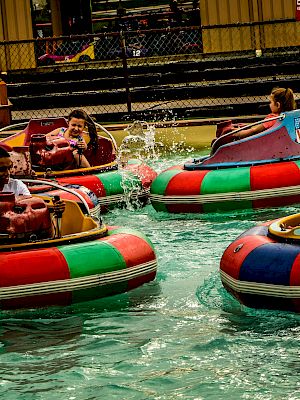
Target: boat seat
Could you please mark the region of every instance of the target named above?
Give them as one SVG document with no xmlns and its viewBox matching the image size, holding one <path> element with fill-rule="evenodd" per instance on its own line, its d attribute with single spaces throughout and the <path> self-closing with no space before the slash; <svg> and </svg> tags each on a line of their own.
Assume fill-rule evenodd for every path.
<svg viewBox="0 0 300 400">
<path fill-rule="evenodd" d="M 96 166 L 101 165 L 108 164 L 112 162 L 116 159 L 116 155 L 112 141 L 108 138 L 99 135 L 98 140 L 98 147 L 96 152 L 90 144 L 89 146 L 88 138 L 86 138 L 88 145 L 87 149 L 84 154 L 91 166 Z M 32 135 L 44 135 L 58 128 L 64 127 L 68 128 L 68 123 L 66 119 L 62 117 L 57 118 L 35 119 L 30 120 L 27 126 L 24 130 L 25 136 L 24 142 L 24 146 L 30 146 Z"/>
<path fill-rule="evenodd" d="M 241 128 L 247 124 L 243 123 L 232 123 L 232 120 L 227 120 L 221 122 L 217 124 L 216 135 L 216 137 L 212 140 L 211 145 L 212 148 L 213 146 L 213 153 L 215 153 L 217 149 L 225 144 L 231 143 L 235 140 L 233 136 L 228 134 L 230 133 L 237 129 Z M 216 145 L 213 144 L 217 141 Z"/>
<path fill-rule="evenodd" d="M 112 162 L 116 159 L 116 155 L 115 153 L 113 144 L 111 140 L 105 137 L 99 135 L 98 140 L 98 146 L 97 151 L 93 151 L 95 150 L 88 144 L 87 150 L 83 153 L 89 162 L 91 166 L 94 166 L 108 164 Z"/>
<path fill-rule="evenodd" d="M 94 219 L 87 215 L 83 214 L 79 204 L 72 200 L 64 199 L 65 205 L 65 209 L 62 215 L 61 224 L 61 234 L 62 236 L 74 234 L 84 232 L 97 227 L 97 224 Z M 42 195 L 35 195 L 34 198 L 41 198 L 50 208 L 50 212 L 53 202 L 53 198 Z"/>
<path fill-rule="evenodd" d="M 228 164 L 243 165 L 247 163 L 260 163 L 264 161 L 276 160 L 296 158 L 300 155 L 300 140 L 298 136 L 300 115 L 300 110 L 293 110 L 281 114 L 280 116 L 276 117 L 276 121 L 273 126 L 261 132 L 232 142 L 226 143 L 232 134 L 222 136 L 215 142 L 211 151 L 211 156 L 198 165 L 198 169 Z M 255 124 L 263 123 L 263 120 L 255 122 Z M 249 127 L 254 125 L 250 123 Z"/>
<path fill-rule="evenodd" d="M 10 169 L 10 174 L 15 177 L 21 178 L 22 177 L 31 177 L 34 173 L 32 169 L 31 159 L 30 155 L 29 146 L 14 146 L 11 152 L 10 153 L 10 158 L 12 162 L 12 166 Z"/>
<path fill-rule="evenodd" d="M 25 135 L 24 144 L 25 146 L 29 146 L 31 139 L 32 135 L 37 134 L 46 134 L 54 130 L 55 129 L 63 127 L 68 127 L 68 124 L 66 119 L 62 117 L 57 117 L 59 118 L 51 118 L 35 119 L 31 119 L 28 124 L 24 130 Z"/>
</svg>

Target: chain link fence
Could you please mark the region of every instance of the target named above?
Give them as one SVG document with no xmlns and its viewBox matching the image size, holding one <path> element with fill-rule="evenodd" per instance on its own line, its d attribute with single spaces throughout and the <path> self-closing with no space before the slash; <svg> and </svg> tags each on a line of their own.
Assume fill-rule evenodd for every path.
<svg viewBox="0 0 300 400">
<path fill-rule="evenodd" d="M 126 31 L 81 36 L 37 39 L 30 41 L 0 43 L 0 67 L 8 75 L 2 75 L 7 84 L 9 98 L 12 103 L 12 116 L 14 121 L 42 116 L 67 115 L 72 108 L 81 107 L 101 121 L 112 121 L 139 118 L 147 119 L 152 118 L 204 117 L 208 116 L 250 114 L 258 111 L 257 104 L 265 105 L 268 100 L 268 95 L 274 86 L 292 87 L 298 99 L 300 32 L 299 24 L 292 20 L 280 20 L 261 23 L 248 23 L 227 25 Z"/>
</svg>

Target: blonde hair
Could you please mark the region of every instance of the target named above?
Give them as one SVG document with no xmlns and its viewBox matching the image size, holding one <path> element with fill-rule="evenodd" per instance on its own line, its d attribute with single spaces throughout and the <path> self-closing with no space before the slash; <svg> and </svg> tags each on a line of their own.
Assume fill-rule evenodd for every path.
<svg viewBox="0 0 300 400">
<path fill-rule="evenodd" d="M 274 88 L 271 93 L 271 96 L 276 104 L 278 101 L 280 105 L 280 112 L 289 111 L 296 109 L 297 107 L 296 103 L 292 89 L 288 88 Z"/>
</svg>

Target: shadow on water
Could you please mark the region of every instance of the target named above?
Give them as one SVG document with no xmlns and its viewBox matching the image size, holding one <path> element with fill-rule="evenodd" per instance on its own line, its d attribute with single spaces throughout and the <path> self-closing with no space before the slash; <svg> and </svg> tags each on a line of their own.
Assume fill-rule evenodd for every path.
<svg viewBox="0 0 300 400">
<path fill-rule="evenodd" d="M 222 321 L 220 332 L 232 336 L 239 335 L 242 333 L 248 333 L 269 335 L 280 334 L 281 331 L 285 336 L 288 331 L 298 335 L 300 330 L 300 315 L 292 312 L 263 309 L 252 309 L 241 304 L 223 288 L 218 272 L 215 272 L 208 277 L 201 286 L 198 286 L 196 293 L 200 308 L 211 311 L 220 311 L 220 317 Z"/>
<path fill-rule="evenodd" d="M 63 318 L 40 318 L 36 319 L 18 318 L 14 317 L 1 319 L 0 324 L 0 342 L 2 346 L 1 352 L 17 352 L 24 353 L 41 348 L 55 346 L 71 341 L 81 335 L 83 328 L 83 319 L 78 316 L 70 316 Z"/>
<path fill-rule="evenodd" d="M 84 326 L 85 322 L 92 318 L 107 317 L 108 315 L 120 315 L 124 312 L 136 311 L 148 309 L 161 293 L 159 282 L 155 281 L 126 293 L 92 301 L 75 304 L 67 307 L 51 307 L 44 309 L 39 309 L 8 311 L 2 311 L 0 317 L 0 353 L 7 352 L 13 352 L 24 353 L 44 348 L 62 345 L 66 343 L 76 342 L 86 330 Z"/>
<path fill-rule="evenodd" d="M 161 294 L 161 288 L 159 282 L 157 280 L 145 284 L 133 290 L 117 295 L 96 300 L 79 303 L 70 306 L 66 309 L 74 313 L 84 315 L 87 317 L 89 313 L 94 314 L 96 313 L 98 318 L 99 313 L 112 312 L 122 312 L 137 308 L 146 308 Z"/>
</svg>

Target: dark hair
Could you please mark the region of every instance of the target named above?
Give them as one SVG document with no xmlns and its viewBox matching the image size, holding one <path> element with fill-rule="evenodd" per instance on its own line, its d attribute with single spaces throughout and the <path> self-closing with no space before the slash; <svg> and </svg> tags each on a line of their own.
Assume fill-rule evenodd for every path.
<svg viewBox="0 0 300 400">
<path fill-rule="evenodd" d="M 272 89 L 271 96 L 272 96 L 275 103 L 279 102 L 280 104 L 280 112 L 289 111 L 296 109 L 297 107 L 296 103 L 292 89 L 288 88 L 277 88 L 279 87 Z"/>
<path fill-rule="evenodd" d="M 91 145 L 95 153 L 97 153 L 96 152 L 98 148 L 98 139 L 97 130 L 94 122 L 92 118 L 83 110 L 79 109 L 75 109 L 70 113 L 68 117 L 68 121 L 69 121 L 73 118 L 82 119 L 84 120 L 88 128 L 88 131 L 90 139 L 89 145 Z"/>
<path fill-rule="evenodd" d="M 5 158 L 10 157 L 9 153 L 4 148 L 0 146 L 0 158 Z"/>
</svg>

